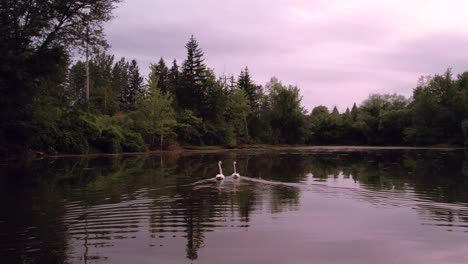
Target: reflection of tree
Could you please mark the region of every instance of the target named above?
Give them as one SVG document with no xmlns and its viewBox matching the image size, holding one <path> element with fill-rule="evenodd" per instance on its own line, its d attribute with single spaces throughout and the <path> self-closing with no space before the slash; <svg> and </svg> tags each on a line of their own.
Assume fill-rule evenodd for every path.
<svg viewBox="0 0 468 264">
<path fill-rule="evenodd" d="M 18 256 L 12 257 L 10 262 L 23 262 L 19 258 L 33 262 L 52 263 L 67 262 L 73 248 L 86 242 L 91 258 L 98 239 L 106 241 L 106 246 L 111 246 L 117 239 L 129 239 L 142 230 L 148 233 L 151 239 L 171 239 L 171 235 L 184 236 L 185 257 L 191 260 L 197 259 L 204 245 L 208 243 L 206 234 L 219 228 L 249 226 L 255 211 L 259 211 L 266 207 L 273 213 L 299 209 L 300 189 L 289 186 L 271 185 L 241 180 L 237 183 L 226 181 L 219 192 L 214 184 L 195 188 L 191 183 L 213 177 L 217 171 L 217 161 L 222 160 L 226 176 L 232 174 L 232 161 L 238 161 L 238 169 L 241 175 L 259 179 L 296 184 L 307 181 L 309 172 L 319 181 L 333 180 L 356 182 L 363 188 L 377 194 L 394 192 L 411 193 L 428 203 L 417 206 L 418 213 L 423 217 L 442 222 L 459 221 L 468 222 L 468 213 L 443 205 L 449 203 L 468 203 L 468 192 L 465 187 L 468 182 L 468 161 L 461 152 L 426 151 L 363 151 L 349 152 L 286 154 L 269 153 L 255 154 L 239 152 L 199 154 L 176 154 L 149 156 L 107 157 L 47 160 L 16 166 L 3 171 L 0 194 L 4 212 L 0 218 L 1 231 L 6 230 L 8 240 L 17 241 L 20 232 L 44 241 L 37 253 L 26 252 L 31 242 L 19 241 L 16 250 Z M 101 230 L 98 221 L 103 214 L 106 222 L 102 224 L 119 224 L 114 230 Z M 75 238 L 88 240 L 73 245 Z M 361 198 L 374 203 L 371 195 Z M 35 230 L 23 231 L 29 226 L 35 226 Z M 69 203 L 74 205 L 74 211 L 68 208 Z M 109 212 L 101 208 L 113 207 Z M 81 257 L 86 249 L 81 248 Z"/>
<path fill-rule="evenodd" d="M 310 159 L 313 166 L 312 172 L 314 176 L 323 179 L 335 176 L 341 171 L 346 175 L 351 176 L 363 188 L 374 191 L 394 190 L 400 192 L 414 192 L 419 198 L 428 199 L 433 202 L 440 203 L 468 203 L 468 193 L 465 187 L 468 182 L 466 175 L 466 155 L 457 151 L 370 151 L 368 152 L 334 153 L 314 156 Z M 453 221 L 455 219 L 466 222 L 466 212 L 462 212 L 445 207 L 431 206 L 419 207 L 418 212 L 431 212 L 433 220 Z M 363 199 L 370 199 L 368 196 Z"/>
<path fill-rule="evenodd" d="M 273 186 L 271 192 L 271 197 L 270 201 L 271 213 L 278 213 L 282 212 L 285 208 L 289 208 L 292 210 L 297 210 L 299 203 L 299 189 L 286 186 Z"/>
<path fill-rule="evenodd" d="M 2 209 L 0 216 L 0 256 L 2 263 L 67 263 L 67 245 L 64 225 L 60 220 L 64 214 L 64 209 L 54 181 L 49 178 L 49 174 L 43 172 L 48 168 L 48 163 L 35 163 L 31 164 L 9 165 L 0 167 L 0 205 Z"/>
<path fill-rule="evenodd" d="M 255 207 L 254 207 L 257 199 L 255 193 L 253 189 L 247 186 L 242 188 L 239 192 L 235 193 L 235 197 L 236 201 L 233 201 L 233 204 L 237 204 L 239 208 L 239 213 L 241 220 L 242 221 L 248 223 L 250 220 L 250 215 L 252 211 L 254 211 Z"/>
<path fill-rule="evenodd" d="M 203 245 L 204 233 L 201 225 L 204 221 L 203 213 L 201 210 L 200 204 L 198 204 L 193 200 L 194 196 L 189 196 L 185 204 L 185 215 L 184 219 L 186 224 L 186 230 L 185 230 L 187 238 L 186 254 L 187 258 L 193 261 L 194 260 L 198 259 L 198 251 Z"/>
</svg>

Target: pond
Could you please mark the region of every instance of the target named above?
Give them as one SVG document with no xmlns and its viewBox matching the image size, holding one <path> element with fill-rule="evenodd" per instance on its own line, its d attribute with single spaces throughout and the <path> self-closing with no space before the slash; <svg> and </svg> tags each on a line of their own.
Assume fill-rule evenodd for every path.
<svg viewBox="0 0 468 264">
<path fill-rule="evenodd" d="M 422 150 L 349 150 L 289 151 L 251 151 L 124 156 L 49 159 L 2 164 L 0 175 L 0 258 L 2 263 L 277 263 L 464 263 L 468 257 L 468 154 L 462 151 Z M 218 160 L 223 162 L 224 181 L 218 182 L 213 178 L 218 172 Z M 233 161 L 237 161 L 237 170 L 242 176 L 237 180 L 229 177 L 233 171 Z"/>
</svg>

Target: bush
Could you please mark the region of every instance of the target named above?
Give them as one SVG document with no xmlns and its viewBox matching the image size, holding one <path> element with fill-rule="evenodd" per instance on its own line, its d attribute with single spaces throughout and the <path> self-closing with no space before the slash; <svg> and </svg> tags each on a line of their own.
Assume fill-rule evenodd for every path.
<svg viewBox="0 0 468 264">
<path fill-rule="evenodd" d="M 100 132 L 95 129 L 87 129 L 86 122 L 81 117 L 81 113 L 73 110 L 63 110 L 57 107 L 52 107 L 46 112 L 36 112 L 34 121 L 28 124 L 29 128 L 32 133 L 28 145 L 31 149 L 46 151 L 49 153 L 59 152 L 66 153 L 81 154 L 88 153 L 90 148 L 88 137 L 92 133 L 96 135 Z"/>
<path fill-rule="evenodd" d="M 124 140 L 124 138 L 122 134 L 115 127 L 111 126 L 102 130 L 101 135 L 98 141 L 98 144 L 102 151 L 109 153 L 118 153 L 122 151 L 122 147 L 121 145 Z"/>
<path fill-rule="evenodd" d="M 142 152 L 146 151 L 146 146 L 143 139 L 141 135 L 130 131 L 126 131 L 123 135 L 123 137 L 122 148 L 124 152 Z"/>
<path fill-rule="evenodd" d="M 80 154 L 84 154 L 89 153 L 89 148 L 90 150 L 89 144 L 85 136 L 79 131 L 66 130 L 62 130 L 57 136 L 55 144 L 55 148 L 58 152 L 67 153 Z M 51 151 L 50 149 L 47 151 Z"/>
<path fill-rule="evenodd" d="M 31 133 L 28 137 L 29 139 L 28 146 L 33 149 L 54 153 L 58 152 L 65 153 L 83 154 L 88 153 L 92 147 L 100 151 L 108 153 L 131 152 L 141 152 L 146 151 L 146 145 L 141 135 L 131 130 L 131 123 L 128 119 L 120 120 L 104 115 L 96 115 L 79 111 L 75 109 L 65 109 L 51 106 L 45 110 L 36 112 L 34 121 L 26 124 L 28 129 Z"/>
</svg>

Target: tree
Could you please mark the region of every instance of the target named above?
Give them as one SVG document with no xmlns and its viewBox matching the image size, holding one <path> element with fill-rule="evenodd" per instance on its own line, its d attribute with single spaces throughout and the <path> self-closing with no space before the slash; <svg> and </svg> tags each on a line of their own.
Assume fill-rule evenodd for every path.
<svg viewBox="0 0 468 264">
<path fill-rule="evenodd" d="M 137 118 L 139 126 L 143 131 L 152 146 L 154 146 L 157 135 L 159 135 L 160 141 L 159 139 L 160 148 L 162 149 L 164 145 L 164 136 L 173 131 L 174 128 L 177 124 L 175 117 L 175 113 L 172 107 L 172 98 L 170 94 L 164 94 L 157 86 L 157 77 L 153 75 L 149 89 L 149 94 L 141 99 L 138 109 L 138 114 Z"/>
<path fill-rule="evenodd" d="M 90 77 L 92 85 L 91 84 L 92 88 L 90 92 L 90 103 L 96 111 L 105 114 L 110 113 L 110 107 L 113 103 L 114 92 L 112 88 L 112 72 L 114 64 L 114 56 L 107 54 L 103 52 L 98 52 L 92 59 L 90 65 Z"/>
<path fill-rule="evenodd" d="M 358 113 L 358 109 L 356 105 L 356 103 L 354 103 L 351 110 L 351 114 L 353 121 L 356 121 Z"/>
<path fill-rule="evenodd" d="M 138 65 L 136 60 L 132 60 L 128 68 L 128 83 L 126 88 L 123 92 L 123 102 L 130 110 L 135 108 L 138 97 L 143 95 L 144 91 L 143 82 L 143 78 L 140 74 Z"/>
<path fill-rule="evenodd" d="M 303 143 L 305 141 L 306 127 L 305 116 L 304 118 L 305 111 L 301 105 L 301 101 L 302 99 L 299 93 L 299 88 L 295 86 L 284 86 L 277 78 L 272 78 L 266 86 L 269 92 L 269 98 L 271 106 L 271 125 L 273 129 L 274 136 L 274 140 L 276 143 L 297 144 Z"/>
<path fill-rule="evenodd" d="M 169 75 L 169 70 L 167 67 L 163 58 L 160 58 L 158 64 L 153 64 L 150 66 L 151 72 L 150 74 L 154 74 L 157 78 L 158 86 L 162 93 L 168 93 L 169 91 L 170 84 Z"/>
<path fill-rule="evenodd" d="M 172 66 L 169 73 L 169 92 L 174 96 L 176 96 L 176 92 L 179 86 L 180 79 L 179 75 L 179 67 L 176 60 L 174 59 Z"/>
<path fill-rule="evenodd" d="M 383 133 L 382 128 L 389 126 L 388 120 L 397 118 L 401 119 L 401 125 L 406 124 L 403 120 L 403 112 L 396 112 L 398 111 L 406 109 L 409 103 L 408 99 L 401 95 L 393 94 L 371 94 L 361 105 L 358 112 L 356 123 L 356 125 L 363 134 L 367 140 L 367 144 L 377 144 L 377 145 L 393 143 L 394 144 L 401 144 L 401 137 L 402 131 L 398 132 L 392 129 L 392 133 Z M 382 118 L 385 114 L 385 119 L 384 123 L 381 123 Z M 397 129 L 404 129 L 404 127 L 400 127 Z M 395 111 L 391 114 L 387 112 Z"/>
<path fill-rule="evenodd" d="M 182 69 L 182 83 L 180 87 L 178 87 L 177 96 L 178 102 L 180 106 L 194 111 L 198 114 L 200 114 L 200 108 L 206 94 L 206 66 L 204 63 L 204 54 L 194 36 L 192 35 L 189 41 L 186 45 L 187 53 L 187 59 L 184 61 Z"/>
<path fill-rule="evenodd" d="M 255 111 L 258 110 L 260 97 L 261 95 L 261 86 L 257 86 L 252 80 L 250 75 L 249 70 L 246 66 L 241 72 L 238 78 L 237 85 L 239 88 L 245 91 L 248 97 L 251 106 Z"/>
<path fill-rule="evenodd" d="M 339 115 L 340 114 L 336 106 L 335 105 L 332 111 L 332 114 L 335 115 Z"/>
<path fill-rule="evenodd" d="M 0 62 L 0 124 L 1 138 L 6 137 L 10 140 L 25 141 L 21 136 L 25 128 L 17 126 L 30 120 L 32 110 L 27 108 L 39 93 L 41 81 L 46 80 L 51 76 L 57 75 L 57 64 L 63 68 L 67 67 L 70 50 L 83 47 L 85 42 L 93 48 L 106 47 L 103 30 L 104 23 L 110 20 L 112 11 L 120 0 L 97 0 L 93 1 L 83 0 L 75 1 L 53 0 L 48 1 L 36 0 L 27 1 L 23 0 L 6 0 L 0 2 Z M 57 87 L 48 87 L 52 89 Z"/>
<path fill-rule="evenodd" d="M 67 88 L 69 96 L 68 98 L 68 102 L 73 105 L 77 103 L 81 103 L 83 98 L 84 92 L 84 88 L 86 84 L 86 77 L 85 62 L 79 61 L 72 65 L 68 74 L 67 84 Z"/>
<path fill-rule="evenodd" d="M 114 102 L 113 106 L 113 111 L 119 110 L 121 105 L 126 103 L 126 92 L 128 87 L 129 79 L 129 63 L 124 59 L 126 58 L 122 58 L 114 64 L 112 71 L 112 87 L 113 93 L 112 91 L 113 96 L 112 101 Z"/>
<path fill-rule="evenodd" d="M 251 107 L 249 99 L 247 94 L 244 90 L 240 89 L 235 89 L 230 95 L 228 99 L 227 109 L 228 113 L 228 122 L 232 125 L 236 135 L 238 139 L 245 143 L 249 142 L 249 133 L 247 123 L 247 117 L 251 112 Z"/>
</svg>

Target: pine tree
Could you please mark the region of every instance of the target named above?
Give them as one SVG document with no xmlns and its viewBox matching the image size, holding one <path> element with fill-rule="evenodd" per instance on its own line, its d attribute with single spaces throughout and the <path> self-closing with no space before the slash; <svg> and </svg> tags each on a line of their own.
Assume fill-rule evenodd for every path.
<svg viewBox="0 0 468 264">
<path fill-rule="evenodd" d="M 254 110 L 258 109 L 260 104 L 261 90 L 261 86 L 257 86 L 252 80 L 249 71 L 247 67 L 241 71 L 237 83 L 239 88 L 245 91 L 249 99 L 250 103 L 250 104 Z"/>
<path fill-rule="evenodd" d="M 190 109 L 199 114 L 200 114 L 200 107 L 206 94 L 206 66 L 204 63 L 204 53 L 199 47 L 197 40 L 192 36 L 186 46 L 187 52 L 187 58 L 184 63 L 182 69 L 182 74 L 183 84 L 178 89 L 177 95 L 179 103 L 182 107 Z"/>
<path fill-rule="evenodd" d="M 237 88 L 237 84 L 235 80 L 234 75 L 231 75 L 229 79 L 228 91 L 229 90 L 231 91 Z"/>
<path fill-rule="evenodd" d="M 165 63 L 164 59 L 160 57 L 158 64 L 153 64 L 150 66 L 151 70 L 151 74 L 154 74 L 157 79 L 157 86 L 161 91 L 164 94 L 168 93 L 170 84 L 169 79 L 169 70 Z"/>
<path fill-rule="evenodd" d="M 174 95 L 175 95 L 175 90 L 176 92 L 178 85 L 179 87 L 179 77 L 180 79 L 179 72 L 179 65 L 178 67 L 177 62 L 174 58 L 173 64 L 170 70 L 169 75 L 169 92 Z"/>
<path fill-rule="evenodd" d="M 356 121 L 357 119 L 358 110 L 356 104 L 357 103 L 354 103 L 351 111 L 351 114 L 353 121 Z"/>
<path fill-rule="evenodd" d="M 137 60 L 132 60 L 129 66 L 128 71 L 128 84 L 125 91 L 124 90 L 123 99 L 124 104 L 126 104 L 128 108 L 133 109 L 135 108 L 137 100 L 138 97 L 142 95 L 144 91 L 143 82 L 143 78 L 140 74 L 139 69 L 139 67 L 136 61 Z"/>
<path fill-rule="evenodd" d="M 128 69 L 129 67 L 129 63 L 124 59 L 126 58 L 122 58 L 117 62 L 115 63 L 113 68 L 112 71 L 112 84 L 113 94 L 117 95 L 112 99 L 117 101 L 117 99 L 120 104 L 125 103 L 126 95 L 125 97 L 125 92 L 127 89 L 129 77 L 129 73 Z M 116 105 L 116 109 L 117 111 L 117 107 Z"/>
<path fill-rule="evenodd" d="M 332 114 L 335 115 L 339 115 L 339 112 L 336 106 L 335 105 L 332 111 Z"/>
</svg>

